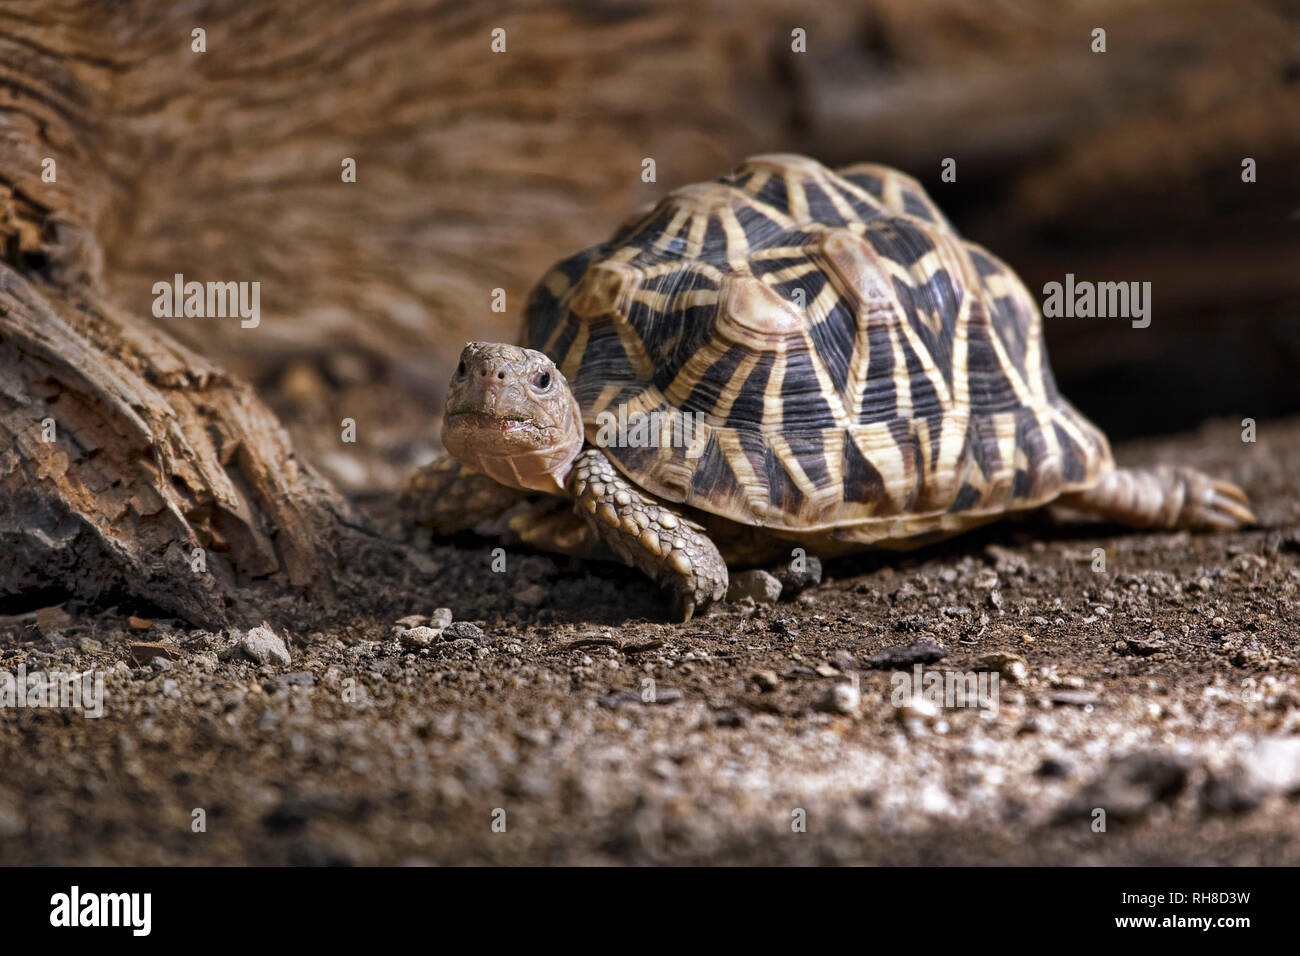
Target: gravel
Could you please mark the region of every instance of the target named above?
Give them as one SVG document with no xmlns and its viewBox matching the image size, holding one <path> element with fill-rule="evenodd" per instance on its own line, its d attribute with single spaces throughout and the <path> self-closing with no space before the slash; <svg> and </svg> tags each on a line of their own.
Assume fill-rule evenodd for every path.
<svg viewBox="0 0 1300 956">
<path fill-rule="evenodd" d="M 1235 422 L 1217 424 L 1196 435 L 1116 448 L 1122 462 L 1184 461 L 1248 485 L 1263 528 L 1225 534 L 1130 533 L 1036 516 L 992 526 L 917 552 L 827 561 L 821 583 L 777 604 L 729 605 L 683 626 L 668 622 L 656 590 L 631 569 L 511 553 L 511 574 L 490 574 L 491 547 L 436 546 L 410 568 L 350 554 L 358 578 L 339 580 L 349 611 L 334 623 L 301 626 L 296 602 L 264 611 L 279 654 L 248 654 L 249 634 L 211 634 L 140 608 L 75 608 L 45 616 L 66 643 L 58 646 L 26 622 L 0 627 L 0 672 L 45 668 L 103 676 L 103 717 L 36 708 L 0 713 L 0 766 L 20 768 L 0 778 L 0 859 L 11 864 L 123 864 L 572 864 L 717 863 L 1287 865 L 1300 864 L 1300 545 L 1300 420 L 1262 427 L 1258 444 L 1243 449 Z M 998 707 L 940 706 L 919 698 L 894 707 L 894 679 L 919 664 L 932 674 L 1000 673 Z M 399 627 L 439 633 L 429 647 L 401 642 Z M 1153 654 L 1115 652 L 1135 639 L 1165 641 Z M 548 600 L 534 608 L 517 597 L 529 585 L 545 587 Z M 497 807 L 509 813 L 508 837 L 490 830 Z M 793 807 L 807 811 L 807 832 L 790 834 Z M 190 830 L 195 808 L 207 810 L 207 832 Z M 1107 572 L 1093 572 L 1091 552 L 1106 548 Z M 152 621 L 147 631 L 131 631 L 130 614 Z M 1105 809 L 1105 833 L 1094 831 L 1096 808 Z"/>
</svg>

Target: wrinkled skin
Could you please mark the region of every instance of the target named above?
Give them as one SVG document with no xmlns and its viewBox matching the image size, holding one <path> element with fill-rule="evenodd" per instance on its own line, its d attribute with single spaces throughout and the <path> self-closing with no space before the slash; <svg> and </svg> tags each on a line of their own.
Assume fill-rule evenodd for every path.
<svg viewBox="0 0 1300 956">
<path fill-rule="evenodd" d="M 565 480 L 584 440 L 580 410 L 564 378 L 548 357 L 538 351 L 497 343 L 469 343 L 463 351 L 446 398 L 442 440 L 448 451 L 463 463 L 508 487 L 565 495 Z"/>
</svg>

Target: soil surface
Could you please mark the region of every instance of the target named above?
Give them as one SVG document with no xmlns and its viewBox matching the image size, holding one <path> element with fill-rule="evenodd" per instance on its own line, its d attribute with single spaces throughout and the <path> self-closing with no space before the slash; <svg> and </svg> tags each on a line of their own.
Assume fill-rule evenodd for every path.
<svg viewBox="0 0 1300 956">
<path fill-rule="evenodd" d="M 993 526 L 923 551 L 828 562 L 822 583 L 778 604 L 729 604 L 685 625 L 668 624 L 653 586 L 623 568 L 508 551 L 498 573 L 490 541 L 423 547 L 403 562 L 359 549 L 351 616 L 326 628 L 295 627 L 294 607 L 267 609 L 289 663 L 271 634 L 198 632 L 135 608 L 53 608 L 0 620 L 0 673 L 92 672 L 105 680 L 100 718 L 69 707 L 0 709 L 0 863 L 183 864 L 472 863 L 1275 864 L 1300 863 L 1300 419 L 1260 423 L 1257 443 L 1243 443 L 1237 422 L 1211 423 L 1195 434 L 1119 447 L 1121 463 L 1184 462 L 1236 480 L 1251 494 L 1261 527 L 1231 534 L 1133 533 L 1045 512 Z M 954 693 L 936 702 L 925 691 L 941 677 Z"/>
</svg>

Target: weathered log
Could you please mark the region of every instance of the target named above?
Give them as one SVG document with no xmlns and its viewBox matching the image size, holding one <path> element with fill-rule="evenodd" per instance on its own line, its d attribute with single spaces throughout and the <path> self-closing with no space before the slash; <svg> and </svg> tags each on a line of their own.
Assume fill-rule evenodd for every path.
<svg viewBox="0 0 1300 956">
<path fill-rule="evenodd" d="M 95 4 L 10 4 L 0 16 L 0 86 L 6 95 L 0 128 L 0 603 L 19 609 L 66 596 L 101 602 L 123 597 L 207 626 L 259 619 L 259 599 L 298 592 L 319 599 L 329 597 L 338 568 L 340 536 L 353 519 L 349 506 L 312 468 L 299 461 L 276 418 L 247 385 L 181 344 L 145 309 L 119 303 L 104 275 L 105 249 L 114 250 L 120 224 L 142 210 L 135 204 L 152 172 L 136 150 L 150 138 L 114 111 L 140 108 L 146 85 L 157 109 L 153 121 L 182 136 L 184 124 L 167 114 L 169 86 L 156 64 L 144 65 L 148 49 L 163 42 L 147 9 Z"/>
<path fill-rule="evenodd" d="M 328 595 L 336 568 L 339 521 L 348 517 L 348 507 L 313 470 L 296 459 L 283 430 L 248 385 L 234 379 L 135 316 L 97 299 L 90 290 L 65 291 L 0 264 L 0 601 L 21 606 L 68 595 L 99 601 L 119 595 L 143 601 L 196 623 L 215 625 L 257 616 L 257 610 L 241 606 L 239 589 L 264 583 L 317 596 Z"/>
</svg>

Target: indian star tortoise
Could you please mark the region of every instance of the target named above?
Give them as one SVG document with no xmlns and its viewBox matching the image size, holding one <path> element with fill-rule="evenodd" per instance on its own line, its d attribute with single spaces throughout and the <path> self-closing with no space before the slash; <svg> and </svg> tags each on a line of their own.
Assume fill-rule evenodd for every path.
<svg viewBox="0 0 1300 956">
<path fill-rule="evenodd" d="M 1185 467 L 1118 469 L 1104 435 L 1059 394 L 1047 360 L 1039 308 L 1019 277 L 988 251 L 961 238 L 914 179 L 882 165 L 858 164 L 834 171 L 799 155 L 762 155 L 716 181 L 679 188 L 604 242 L 561 261 L 542 280 L 527 301 L 521 346 L 475 342 L 464 347 L 447 394 L 441 439 L 450 454 L 413 478 L 406 499 L 423 503 L 420 519 L 437 532 L 488 531 L 537 548 L 582 556 L 616 555 L 667 590 L 674 618 L 685 621 L 725 595 L 730 565 L 788 559 L 795 546 L 824 558 L 866 548 L 910 548 L 1055 500 L 1107 519 L 1142 528 L 1227 529 L 1254 522 L 1245 495 L 1236 486 Z"/>
</svg>

